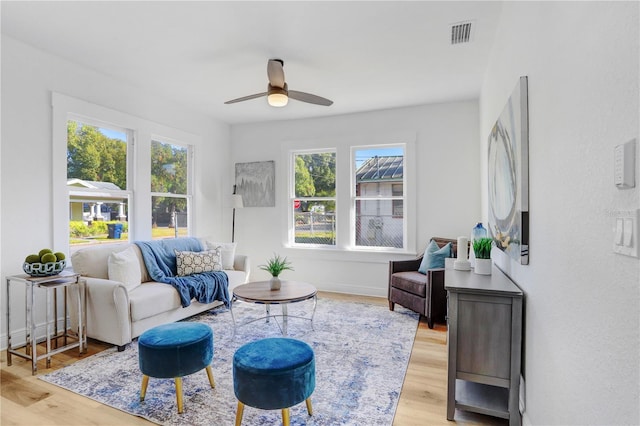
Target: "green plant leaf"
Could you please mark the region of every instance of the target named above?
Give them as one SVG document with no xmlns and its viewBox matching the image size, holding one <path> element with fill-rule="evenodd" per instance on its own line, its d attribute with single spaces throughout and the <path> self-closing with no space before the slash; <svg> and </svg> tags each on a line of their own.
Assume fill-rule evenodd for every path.
<svg viewBox="0 0 640 426">
<path fill-rule="evenodd" d="M 474 254 L 477 259 L 491 259 L 491 251 L 493 243 L 493 239 L 491 238 L 485 237 L 474 240 L 473 244 Z"/>
<path fill-rule="evenodd" d="M 294 270 L 287 258 L 274 253 L 274 256 L 268 260 L 266 264 L 260 265 L 259 264 L 259 268 L 268 272 L 274 277 L 278 277 L 284 270 Z"/>
</svg>

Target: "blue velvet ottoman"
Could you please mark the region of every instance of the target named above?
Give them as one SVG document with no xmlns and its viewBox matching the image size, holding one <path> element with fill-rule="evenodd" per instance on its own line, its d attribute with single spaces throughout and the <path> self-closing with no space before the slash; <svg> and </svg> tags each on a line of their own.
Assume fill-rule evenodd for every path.
<svg viewBox="0 0 640 426">
<path fill-rule="evenodd" d="M 182 377 L 206 369 L 211 387 L 215 387 L 213 375 L 210 364 L 213 358 L 213 333 L 210 327 L 200 323 L 176 322 L 155 327 L 144 332 L 138 339 L 139 357 L 139 367 L 143 374 L 140 401 L 144 400 L 148 383 L 149 377 L 160 378 L 174 378 L 176 390 L 178 413 L 183 413 Z"/>
<path fill-rule="evenodd" d="M 289 426 L 289 408 L 305 400 L 308 414 L 312 416 L 312 407 L 310 396 L 315 388 L 315 359 L 313 349 L 304 342 L 288 338 L 268 338 L 248 343 L 241 347 L 235 352 L 233 362 L 233 370 L 234 390 L 238 403 L 236 417 L 236 426 L 240 426 L 245 405 L 266 410 L 282 409 L 283 426 Z"/>
</svg>

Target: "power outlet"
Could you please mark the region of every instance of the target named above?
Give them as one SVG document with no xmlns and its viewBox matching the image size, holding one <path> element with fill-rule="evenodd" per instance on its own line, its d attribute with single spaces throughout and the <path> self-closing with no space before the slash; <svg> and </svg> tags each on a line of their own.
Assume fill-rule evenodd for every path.
<svg viewBox="0 0 640 426">
<path fill-rule="evenodd" d="M 525 383 L 524 378 L 521 374 L 520 376 L 519 395 L 519 409 L 520 413 L 524 413 L 525 411 Z"/>
</svg>

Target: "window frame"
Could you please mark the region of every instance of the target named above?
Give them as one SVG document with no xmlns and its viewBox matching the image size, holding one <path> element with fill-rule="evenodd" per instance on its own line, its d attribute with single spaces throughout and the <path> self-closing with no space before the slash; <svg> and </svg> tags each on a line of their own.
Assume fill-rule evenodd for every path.
<svg viewBox="0 0 640 426">
<path fill-rule="evenodd" d="M 282 247 L 292 250 L 288 253 L 294 256 L 298 250 L 314 249 L 317 257 L 339 261 L 361 261 L 388 262 L 388 253 L 397 254 L 415 255 L 417 239 L 416 234 L 416 174 L 417 170 L 415 166 L 417 133 L 410 130 L 370 133 L 336 136 L 329 139 L 300 139 L 284 141 L 280 145 L 282 163 L 289 166 L 277 170 L 279 185 L 286 201 L 282 207 Z M 396 248 L 368 248 L 356 247 L 353 242 L 354 236 L 355 210 L 352 206 L 352 171 L 352 147 L 363 146 L 379 147 L 404 144 L 404 193 L 405 203 L 403 207 L 405 219 L 404 242 L 404 249 Z M 292 180 L 295 170 L 292 164 L 291 151 L 325 151 L 329 149 L 336 149 L 336 246 L 313 246 L 292 244 L 294 232 L 290 211 Z M 345 181 L 350 187 L 342 187 Z M 346 210 L 343 206 L 350 206 Z"/>
<path fill-rule="evenodd" d="M 149 153 L 149 166 L 151 170 L 152 152 L 152 146 L 154 142 L 185 148 L 187 149 L 187 169 L 186 174 L 187 182 L 185 194 L 181 194 L 166 192 L 161 192 L 151 191 L 151 181 L 149 186 L 150 194 L 150 198 L 151 206 L 153 206 L 152 197 L 159 197 L 185 199 L 187 207 L 187 235 L 191 235 L 192 219 L 193 189 L 193 184 L 194 178 L 193 174 L 194 152 L 194 146 L 180 141 L 152 134 Z M 153 212 L 153 207 L 149 218 L 152 220 Z M 150 170 L 150 180 L 152 176 Z"/>
<path fill-rule="evenodd" d="M 291 247 L 308 248 L 325 248 L 332 249 L 337 246 L 338 236 L 338 223 L 337 219 L 338 209 L 338 181 L 337 177 L 338 161 L 338 156 L 336 148 L 319 148 L 315 149 L 303 149 L 291 150 L 288 155 L 289 159 L 289 179 L 287 204 L 289 212 L 288 217 L 288 243 Z M 332 197 L 320 197 L 316 196 L 310 197 L 300 197 L 295 195 L 295 170 L 296 164 L 295 159 L 297 155 L 301 155 L 322 154 L 323 153 L 333 153 L 335 157 L 336 168 L 333 173 L 336 177 L 335 188 L 335 195 Z M 295 241 L 296 235 L 296 213 L 294 205 L 295 200 L 310 202 L 317 201 L 324 201 L 333 202 L 335 206 L 334 217 L 335 229 L 334 238 L 334 244 L 299 243 Z"/>
<path fill-rule="evenodd" d="M 197 232 L 197 222 L 193 217 L 198 201 L 193 190 L 195 183 L 193 178 L 197 172 L 193 159 L 198 148 L 202 143 L 201 136 L 109 108 L 55 92 L 51 92 L 52 116 L 52 173 L 51 186 L 52 246 L 59 247 L 61 251 L 70 253 L 69 234 L 69 196 L 66 183 L 67 179 L 67 122 L 70 117 L 75 117 L 84 122 L 98 123 L 110 128 L 131 129 L 133 154 L 127 160 L 130 167 L 127 178 L 127 186 L 130 193 L 128 217 L 129 223 L 129 240 L 151 240 L 151 235 L 150 160 L 150 145 L 152 139 L 179 141 L 183 145 L 192 145 L 192 166 L 189 172 L 192 191 L 192 197 L 189 209 L 189 234 Z"/>
<path fill-rule="evenodd" d="M 351 199 L 350 208 L 350 227 L 351 231 L 350 240 L 350 244 L 353 250 L 362 251 L 400 251 L 405 252 L 407 249 L 407 219 L 406 215 L 402 215 L 402 231 L 403 243 L 402 247 L 380 246 L 366 246 L 357 244 L 357 210 L 356 206 L 358 201 L 390 201 L 392 208 L 392 218 L 398 218 L 393 214 L 394 210 L 394 201 L 401 200 L 404 206 L 406 202 L 407 176 L 407 166 L 406 162 L 407 154 L 407 144 L 403 143 L 382 143 L 380 144 L 354 145 L 350 147 L 351 151 L 350 184 L 350 195 Z M 387 148 L 401 148 L 403 153 L 403 177 L 402 182 L 403 192 L 403 196 L 394 196 L 393 193 L 389 196 L 365 196 L 356 194 L 357 180 L 356 174 L 358 169 L 356 162 L 356 151 L 385 149 Z M 392 183 L 392 189 L 394 184 Z"/>
<path fill-rule="evenodd" d="M 135 210 L 132 205 L 133 192 L 131 188 L 134 187 L 133 182 L 134 179 L 132 158 L 134 158 L 134 133 L 132 129 L 128 129 L 98 120 L 93 118 L 83 117 L 69 112 L 67 122 L 67 126 L 69 121 L 75 121 L 79 123 L 104 129 L 113 130 L 126 134 L 126 163 L 125 167 L 126 179 L 126 188 L 120 190 L 98 189 L 71 187 L 67 186 L 67 190 L 68 204 L 71 205 L 71 196 L 85 196 L 89 198 L 94 197 L 104 198 L 123 199 L 127 199 L 127 214 Z M 132 230 L 136 226 L 128 220 L 129 234 L 131 234 Z M 68 139 L 66 147 L 68 150 Z M 68 170 L 66 170 L 68 180 Z"/>
</svg>

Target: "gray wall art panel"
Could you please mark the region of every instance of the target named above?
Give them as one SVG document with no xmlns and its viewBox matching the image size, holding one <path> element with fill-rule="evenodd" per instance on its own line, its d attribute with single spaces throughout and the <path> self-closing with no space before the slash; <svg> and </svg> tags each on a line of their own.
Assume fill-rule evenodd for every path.
<svg viewBox="0 0 640 426">
<path fill-rule="evenodd" d="M 244 207 L 275 207 L 275 161 L 264 161 L 260 162 L 235 163 L 235 173 L 236 193 L 242 195 Z"/>
</svg>

